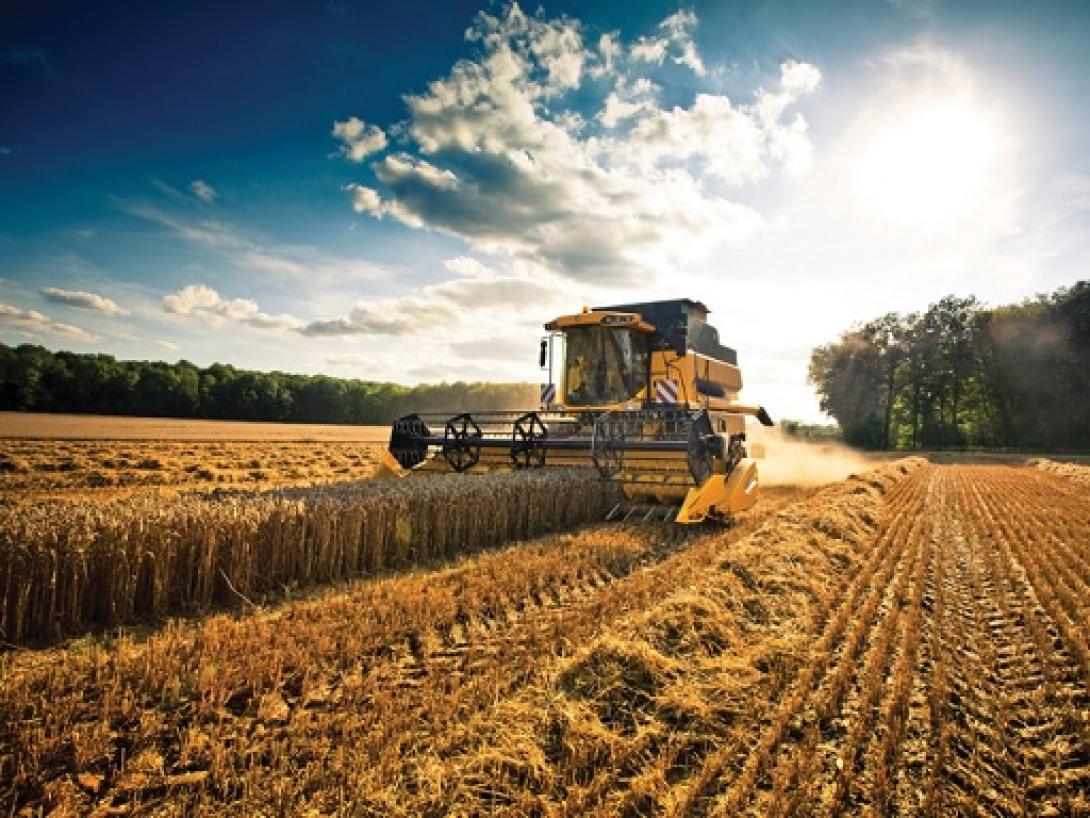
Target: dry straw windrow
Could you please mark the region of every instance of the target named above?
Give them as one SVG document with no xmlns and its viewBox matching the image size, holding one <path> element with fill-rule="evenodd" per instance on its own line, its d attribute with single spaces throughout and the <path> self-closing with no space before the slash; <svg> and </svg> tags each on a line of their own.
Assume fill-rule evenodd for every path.
<svg viewBox="0 0 1090 818">
<path fill-rule="evenodd" d="M 50 638 L 96 626 L 109 626 L 259 598 L 263 594 L 425 563 L 602 517 L 616 491 L 587 471 L 555 470 L 465 477 L 448 475 L 402 481 L 369 481 L 303 489 L 179 496 L 171 499 L 139 496 L 98 504 L 48 502 L 0 508 L 0 638 L 11 643 Z"/>
<path fill-rule="evenodd" d="M 1049 473 L 1061 476 L 1083 486 L 1090 487 L 1090 466 L 1073 463 L 1061 462 L 1045 459 L 1036 459 L 1030 462 L 1036 468 Z"/>
<path fill-rule="evenodd" d="M 900 486 L 925 463 L 915 458 L 897 462 L 823 490 L 816 497 L 783 510 L 750 536 L 732 544 L 705 578 L 629 618 L 559 665 L 551 678 L 468 725 L 454 760 L 422 757 L 398 784 L 417 794 L 407 811 L 424 813 L 458 803 L 466 814 L 617 814 L 688 813 L 686 798 L 715 804 L 720 814 L 740 814 L 771 760 L 771 750 L 794 716 L 791 689 L 813 644 L 828 627 L 848 628 L 852 607 L 867 599 L 873 576 L 885 569 L 887 555 L 873 544 L 885 495 Z M 759 724 L 763 717 L 774 730 L 760 744 L 739 742 L 741 726 Z M 375 792 L 373 806 L 386 808 L 400 799 L 395 791 Z M 708 792 L 711 785 L 726 778 L 735 782 L 729 793 Z M 438 766 L 447 771 L 440 779 L 427 773 Z"/>
</svg>

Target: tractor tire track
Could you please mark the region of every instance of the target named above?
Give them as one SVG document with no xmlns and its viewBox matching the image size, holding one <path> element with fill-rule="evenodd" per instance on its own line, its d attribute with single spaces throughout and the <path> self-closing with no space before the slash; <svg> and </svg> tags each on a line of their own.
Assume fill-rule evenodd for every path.
<svg viewBox="0 0 1090 818">
<path fill-rule="evenodd" d="M 1060 630 L 1039 602 L 1035 587 L 1028 579 L 1023 560 L 1048 559 L 1044 549 L 1032 555 L 1026 547 L 1035 537 L 1028 533 L 1030 526 L 1049 531 L 1050 515 L 1039 513 L 1040 489 L 1020 489 L 1021 477 L 1002 467 L 956 467 L 952 474 L 950 511 L 946 516 L 955 563 L 951 590 L 953 615 L 943 623 L 944 649 L 951 662 L 949 686 L 943 706 L 946 724 L 943 753 L 932 760 L 928 815 L 1073 815 L 1072 799 L 1090 783 L 1085 727 L 1073 715 L 1086 712 L 1087 696 L 1071 653 L 1063 647 Z"/>
</svg>

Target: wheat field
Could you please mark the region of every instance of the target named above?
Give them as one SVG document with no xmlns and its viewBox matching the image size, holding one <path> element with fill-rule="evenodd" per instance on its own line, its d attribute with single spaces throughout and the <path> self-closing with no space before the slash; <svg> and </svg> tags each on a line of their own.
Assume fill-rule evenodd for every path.
<svg viewBox="0 0 1090 818">
<path fill-rule="evenodd" d="M 233 609 L 134 629 L 100 631 L 47 648 L 9 649 L 0 659 L 0 806 L 6 814 L 671 816 L 1090 815 L 1090 506 L 1085 467 L 1066 465 L 935 464 L 912 457 L 821 487 L 775 486 L 731 526 L 688 528 L 591 522 L 595 481 L 539 474 L 413 480 L 366 489 L 354 485 L 186 497 L 154 523 L 248 532 L 232 540 L 261 570 L 234 574 Z M 404 531 L 376 550 L 294 549 L 304 528 L 343 543 L 344 516 L 376 514 L 409 498 L 436 518 Z M 259 584 L 289 564 L 324 570 L 299 579 L 316 590 L 293 596 Z M 164 572 L 163 587 L 200 587 L 177 576 Z M 538 533 L 571 511 L 567 532 Z M 122 496 L 113 501 L 138 511 L 143 500 Z M 513 515 L 528 494 L 538 505 Z M 150 563 L 171 563 L 163 550 Z"/>
</svg>

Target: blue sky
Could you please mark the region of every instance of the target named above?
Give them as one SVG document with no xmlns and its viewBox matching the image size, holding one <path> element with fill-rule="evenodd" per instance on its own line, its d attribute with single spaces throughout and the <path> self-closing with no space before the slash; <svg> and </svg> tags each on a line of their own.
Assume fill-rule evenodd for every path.
<svg viewBox="0 0 1090 818">
<path fill-rule="evenodd" d="M 407 382 L 471 379 L 535 380 L 540 323 L 583 304 L 684 296 L 708 302 L 725 341 L 739 349 L 749 395 L 783 417 L 820 417 L 805 375 L 809 349 L 857 321 L 891 310 L 915 310 L 951 291 L 1002 304 L 1088 276 L 1090 11 L 1080 3 L 982 3 L 917 0 L 843 2 L 493 4 L 455 2 L 383 5 L 336 0 L 303 4 L 38 4 L 4 12 L 0 33 L 0 340 L 138 358 L 179 359 Z"/>
</svg>

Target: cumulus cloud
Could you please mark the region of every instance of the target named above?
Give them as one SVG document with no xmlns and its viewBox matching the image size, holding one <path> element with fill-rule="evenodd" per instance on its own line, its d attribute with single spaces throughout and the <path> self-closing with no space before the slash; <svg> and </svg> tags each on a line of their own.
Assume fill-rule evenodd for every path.
<svg viewBox="0 0 1090 818">
<path fill-rule="evenodd" d="M 495 270 L 477 259 L 467 256 L 459 256 L 444 261 L 444 267 L 454 273 L 465 278 L 483 278 L 495 275 Z"/>
<path fill-rule="evenodd" d="M 332 135 L 343 142 L 341 150 L 347 158 L 355 162 L 361 162 L 366 156 L 383 150 L 387 145 L 387 137 L 382 129 L 374 125 L 367 124 L 356 117 L 351 117 L 347 120 L 333 123 Z"/>
<path fill-rule="evenodd" d="M 82 342 L 95 342 L 98 337 L 76 326 L 55 321 L 40 312 L 22 309 L 7 303 L 0 302 L 0 325 L 11 327 L 22 333 L 34 336 L 44 334 Z"/>
<path fill-rule="evenodd" d="M 692 159 L 698 161 L 703 172 L 728 184 L 738 185 L 763 179 L 778 167 L 792 174 L 804 171 L 809 167 L 811 151 L 806 122 L 799 114 L 785 122 L 783 116 L 787 108 L 801 96 L 815 90 L 820 80 L 820 71 L 808 64 L 791 62 L 783 64 L 778 88 L 760 91 L 752 104 L 737 106 L 724 96 L 699 93 L 690 107 L 675 106 L 672 110 L 652 109 L 639 118 L 623 142 L 609 144 L 609 149 L 615 154 L 623 151 L 630 160 L 647 169 L 668 163 Z"/>
<path fill-rule="evenodd" d="M 48 301 L 72 307 L 99 312 L 112 317 L 128 315 L 130 311 L 123 308 L 111 299 L 91 292 L 66 290 L 53 287 L 48 287 L 40 290 L 41 295 Z"/>
<path fill-rule="evenodd" d="M 695 13 L 688 10 L 680 10 L 661 21 L 658 26 L 659 34 L 651 36 L 641 36 L 630 46 L 629 54 L 633 61 L 661 65 L 669 54 L 673 63 L 687 66 L 699 77 L 705 77 L 708 72 L 692 38 L 692 34 L 698 23 Z"/>
<path fill-rule="evenodd" d="M 707 70 L 692 38 L 692 33 L 698 22 L 695 13 L 690 10 L 680 10 L 665 19 L 659 24 L 659 28 L 667 32 L 669 41 L 676 46 L 680 53 L 672 58 L 675 63 L 688 66 L 696 75 L 701 77 L 706 76 Z"/>
<path fill-rule="evenodd" d="M 345 186 L 350 195 L 353 209 L 358 213 L 376 216 L 383 216 L 382 200 L 378 192 L 372 188 L 352 183 Z"/>
<path fill-rule="evenodd" d="M 614 90 L 610 92 L 598 117 L 605 128 L 614 128 L 622 121 L 630 118 L 644 111 L 650 111 L 656 107 L 655 96 L 660 89 L 658 85 L 645 78 L 640 78 L 631 84 L 623 76 L 618 78 Z"/>
<path fill-rule="evenodd" d="M 641 36 L 631 45 L 630 54 L 634 61 L 661 64 L 665 59 L 668 42 L 665 38 Z"/>
<path fill-rule="evenodd" d="M 162 300 L 163 308 L 167 313 L 183 316 L 191 316 L 214 323 L 230 322 L 260 329 L 291 330 L 301 328 L 301 320 L 287 314 L 272 315 L 261 311 L 256 302 L 245 298 L 225 299 L 215 290 L 204 284 L 190 284 L 176 292 L 164 296 Z"/>
<path fill-rule="evenodd" d="M 459 257 L 447 261 L 445 266 L 459 276 L 453 279 L 424 287 L 405 295 L 359 304 L 342 316 L 311 322 L 300 330 L 307 336 L 375 336 L 434 335 L 440 326 L 445 333 L 456 334 L 466 329 L 476 331 L 483 325 L 506 325 L 529 310 L 535 313 L 555 298 L 556 292 L 546 278 L 512 273 L 500 273 L 470 257 Z"/>
<path fill-rule="evenodd" d="M 608 32 L 600 36 L 597 51 L 597 61 L 588 70 L 592 78 L 598 79 L 613 73 L 615 63 L 624 55 L 618 32 Z"/>
<path fill-rule="evenodd" d="M 212 185 L 201 179 L 198 179 L 191 182 L 189 187 L 193 194 L 203 201 L 210 203 L 219 198 L 219 193 Z"/>
<path fill-rule="evenodd" d="M 753 183 L 781 170 L 802 171 L 809 163 L 810 145 L 804 118 L 787 114 L 790 106 L 815 88 L 821 73 L 806 63 L 786 63 L 774 88 L 756 90 L 753 99 L 739 104 L 723 95 L 697 94 L 690 104 L 661 108 L 656 82 L 637 73 L 670 59 L 702 75 L 708 72 L 691 38 L 698 21 L 692 12 L 679 12 L 663 20 L 654 33 L 625 48 L 615 34 L 603 35 L 592 50 L 584 44 L 581 23 L 568 17 L 528 16 L 515 4 L 499 15 L 480 13 L 466 35 L 476 51 L 420 93 L 407 96 L 409 120 L 397 126 L 406 146 L 370 163 L 375 182 L 347 184 L 351 206 L 360 214 L 457 235 L 479 250 L 545 269 L 584 284 L 636 283 L 702 259 L 725 242 L 742 241 L 762 227 L 761 215 L 726 192 L 725 187 Z M 597 98 L 599 106 L 592 123 L 572 108 Z M 608 91 L 584 84 L 584 77 L 603 78 L 608 74 L 616 77 Z"/>
</svg>

